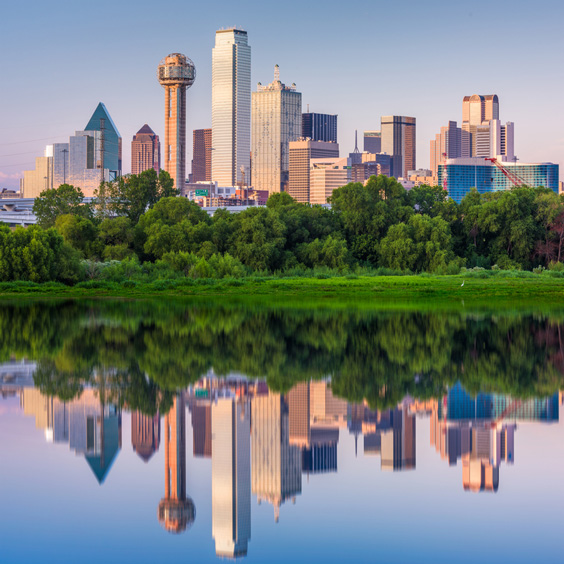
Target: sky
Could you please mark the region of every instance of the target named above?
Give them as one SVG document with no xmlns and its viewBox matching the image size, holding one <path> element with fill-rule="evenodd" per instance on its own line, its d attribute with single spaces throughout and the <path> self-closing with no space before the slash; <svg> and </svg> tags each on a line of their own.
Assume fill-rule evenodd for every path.
<svg viewBox="0 0 564 564">
<path fill-rule="evenodd" d="M 463 95 L 498 94 L 500 101 L 500 120 L 515 122 L 515 152 L 521 162 L 554 162 L 560 164 L 560 179 L 564 178 L 564 35 L 562 31 L 564 4 L 561 0 L 449 2 L 445 0 L 416 1 L 412 0 L 287 1 L 275 3 L 252 0 L 216 0 L 212 2 L 99 0 L 93 3 L 59 0 L 54 3 L 24 0 L 4 5 L 0 30 L 0 188 L 16 188 L 24 170 L 33 169 L 35 156 L 42 156 L 46 144 L 67 141 L 69 136 L 84 128 L 99 101 L 104 102 L 123 139 L 123 172 L 129 174 L 131 137 L 147 122 L 164 141 L 164 92 L 155 75 L 160 59 L 172 52 L 183 52 L 195 62 L 197 77 L 187 96 L 188 163 L 191 158 L 192 129 L 211 127 L 211 56 L 216 29 L 234 26 L 247 30 L 252 52 L 252 87 L 272 81 L 274 64 L 280 64 L 280 79 L 287 84 L 296 83 L 305 111 L 338 114 L 338 139 L 342 156 L 354 149 L 354 132 L 380 128 L 381 115 L 405 115 L 417 118 L 417 167 L 429 166 L 429 142 L 448 120 L 461 121 Z"/>
</svg>

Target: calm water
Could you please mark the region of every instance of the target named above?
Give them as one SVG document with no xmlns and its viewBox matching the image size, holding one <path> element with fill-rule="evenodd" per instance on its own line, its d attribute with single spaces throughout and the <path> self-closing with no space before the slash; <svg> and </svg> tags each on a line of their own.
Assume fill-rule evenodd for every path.
<svg viewBox="0 0 564 564">
<path fill-rule="evenodd" d="M 174 557 L 179 562 L 210 562 L 235 557 L 250 562 L 476 562 L 561 561 L 564 429 L 560 416 L 564 385 L 564 312 L 381 312 L 262 308 L 174 302 L 86 302 L 0 303 L 0 562 L 161 562 Z"/>
</svg>

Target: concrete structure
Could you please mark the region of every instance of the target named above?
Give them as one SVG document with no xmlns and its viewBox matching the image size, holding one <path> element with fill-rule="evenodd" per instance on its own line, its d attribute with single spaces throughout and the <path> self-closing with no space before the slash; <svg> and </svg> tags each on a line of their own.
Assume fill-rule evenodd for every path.
<svg viewBox="0 0 564 564">
<path fill-rule="evenodd" d="M 193 502 L 186 494 L 186 439 L 185 416 L 186 407 L 183 394 L 177 394 L 174 399 L 173 405 L 165 418 L 165 495 L 159 504 L 157 513 L 159 522 L 164 529 L 172 533 L 180 533 L 190 528 L 195 519 L 195 507 Z"/>
<path fill-rule="evenodd" d="M 382 152 L 389 154 L 393 157 L 393 176 L 397 178 L 407 176 L 407 171 L 416 169 L 416 118 L 403 116 L 382 116 L 381 123 L 382 143 L 381 141 Z"/>
<path fill-rule="evenodd" d="M 310 163 L 311 159 L 320 158 L 337 158 L 339 155 L 339 144 L 331 142 L 315 141 L 303 138 L 289 143 L 289 178 L 288 193 L 299 202 L 310 202 Z"/>
<path fill-rule="evenodd" d="M 300 449 L 296 446 L 291 446 L 289 442 L 289 425 L 288 404 L 279 393 L 253 397 L 251 401 L 252 413 L 252 465 L 252 493 L 257 495 L 258 502 L 265 501 L 273 505 L 275 519 L 278 523 L 280 506 L 289 498 L 293 498 L 301 492 L 301 483 L 302 461 Z"/>
<path fill-rule="evenodd" d="M 393 159 L 390 155 L 383 153 L 374 154 L 372 153 L 364 152 L 360 154 L 361 156 L 361 163 L 351 164 L 351 182 L 358 182 L 365 183 L 372 176 L 377 176 L 381 174 L 387 176 L 392 176 L 393 164 Z"/>
<path fill-rule="evenodd" d="M 310 112 L 302 114 L 302 130 L 301 137 L 311 139 L 314 141 L 324 141 L 337 143 L 337 115 L 314 113 L 308 113 Z"/>
<path fill-rule="evenodd" d="M 464 96 L 462 106 L 462 129 L 470 133 L 470 151 L 468 156 L 476 156 L 476 128 L 489 121 L 495 119 L 499 119 L 499 100 L 497 95 L 479 95 L 475 94 L 471 96 Z"/>
<path fill-rule="evenodd" d="M 311 159 L 310 164 L 310 195 L 309 200 L 311 204 L 326 204 L 328 199 L 334 190 L 349 183 L 351 178 L 350 169 L 348 165 L 348 159 L 344 158 L 320 159 Z"/>
<path fill-rule="evenodd" d="M 297 92 L 295 84 L 287 86 L 279 80 L 279 68 L 276 64 L 273 82 L 265 86 L 258 84 L 257 91 L 252 93 L 252 173 L 253 187 L 258 190 L 266 190 L 270 193 L 286 191 L 288 186 L 289 170 L 289 143 L 301 137 L 302 121 L 302 98 L 301 93 Z"/>
<path fill-rule="evenodd" d="M 122 139 L 104 104 L 99 103 L 88 123 L 84 131 L 76 131 L 74 136 L 70 137 L 68 143 L 58 143 L 46 146 L 44 159 L 39 162 L 40 169 L 32 175 L 28 171 L 24 172 L 24 178 L 22 184 L 22 194 L 24 198 L 36 198 L 44 188 L 59 187 L 62 183 L 70 184 L 81 189 L 86 196 L 91 197 L 102 181 L 109 181 L 113 180 L 121 175 L 122 159 Z"/>
<path fill-rule="evenodd" d="M 170 175 L 174 181 L 174 185 L 178 190 L 182 187 L 186 179 L 186 100 L 187 90 L 194 82 L 196 75 L 195 67 L 192 61 L 184 55 L 179 53 L 173 53 L 162 59 L 158 67 L 157 74 L 159 82 L 165 90 L 165 127 L 164 168 Z"/>
<path fill-rule="evenodd" d="M 191 182 L 211 182 L 211 177 L 212 142 L 212 129 L 199 129 L 193 131 L 193 146 L 192 175 Z"/>
<path fill-rule="evenodd" d="M 413 186 L 427 185 L 430 186 L 436 186 L 438 181 L 438 177 L 432 173 L 431 169 L 419 169 L 414 171 L 408 171 L 408 176 L 407 180 L 413 183 Z"/>
<path fill-rule="evenodd" d="M 215 540 L 216 556 L 234 558 L 246 555 L 251 534 L 251 507 L 250 428 L 250 407 L 247 400 L 237 400 L 233 398 L 219 398 L 212 406 L 212 535 Z"/>
<path fill-rule="evenodd" d="M 160 442 L 160 415 L 148 416 L 139 411 L 136 411 L 131 413 L 131 441 L 133 449 L 146 464 L 154 453 L 158 450 Z"/>
<path fill-rule="evenodd" d="M 248 43 L 247 32 L 236 28 L 216 31 L 215 45 L 212 51 L 212 172 L 211 179 L 224 186 L 233 186 L 243 181 L 243 173 L 248 182 L 250 170 L 250 131 L 251 109 L 251 49 Z"/>
<path fill-rule="evenodd" d="M 382 136 L 381 131 L 364 131 L 363 150 L 365 152 L 376 154 L 382 152 Z"/>
<path fill-rule="evenodd" d="M 502 171 L 490 162 L 482 158 L 448 159 L 445 164 L 440 164 L 438 168 L 438 184 L 442 186 L 444 182 L 444 175 L 447 174 L 449 196 L 459 203 L 462 199 L 472 188 L 476 188 L 479 193 L 483 193 L 509 189 L 513 187 L 512 182 L 504 175 Z M 551 163 L 545 163 L 535 164 L 502 162 L 501 164 L 510 172 L 516 175 L 526 185 L 533 187 L 545 186 L 558 193 L 559 165 Z"/>
<path fill-rule="evenodd" d="M 131 174 L 138 174 L 149 169 L 153 169 L 158 173 L 160 170 L 160 143 L 159 138 L 147 124 L 144 125 L 133 137 L 131 145 Z"/>
</svg>

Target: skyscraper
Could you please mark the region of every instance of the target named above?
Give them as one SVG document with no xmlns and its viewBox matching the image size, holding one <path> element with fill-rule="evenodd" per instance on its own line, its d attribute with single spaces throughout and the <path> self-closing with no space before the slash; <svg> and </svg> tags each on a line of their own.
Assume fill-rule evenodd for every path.
<svg viewBox="0 0 564 564">
<path fill-rule="evenodd" d="M 233 186 L 242 180 L 242 170 L 248 180 L 250 169 L 250 131 L 251 109 L 251 49 L 248 43 L 247 32 L 234 28 L 217 31 L 212 56 L 212 180 L 218 182 L 220 186 Z"/>
<path fill-rule="evenodd" d="M 247 401 L 230 398 L 222 398 L 212 405 L 212 535 L 215 540 L 216 555 L 233 559 L 247 554 L 248 542 L 251 536 L 251 507 L 250 430 L 250 409 Z"/>
<path fill-rule="evenodd" d="M 303 138 L 289 143 L 289 178 L 288 193 L 299 202 L 310 202 L 310 165 L 311 159 L 318 158 L 335 158 L 339 156 L 339 144 L 331 142 L 315 141 Z"/>
<path fill-rule="evenodd" d="M 157 75 L 160 83 L 165 89 L 165 137 L 164 168 L 170 175 L 174 181 L 174 186 L 178 189 L 183 188 L 186 180 L 186 91 L 194 82 L 196 74 L 193 62 L 183 54 L 177 53 L 172 53 L 160 61 Z"/>
<path fill-rule="evenodd" d="M 212 131 L 211 129 L 199 129 L 193 131 L 193 149 L 192 172 L 192 182 L 211 182 L 211 177 Z"/>
<path fill-rule="evenodd" d="M 381 147 L 383 152 L 393 156 L 393 176 L 406 178 L 408 171 L 416 169 L 416 118 L 403 116 L 383 116 L 381 119 Z"/>
<path fill-rule="evenodd" d="M 158 172 L 160 171 L 160 145 L 159 138 L 146 123 L 133 137 L 131 148 L 131 174 L 138 174 L 151 168 Z"/>
<path fill-rule="evenodd" d="M 191 526 L 195 518 L 195 509 L 193 501 L 186 494 L 186 454 L 185 401 L 182 394 L 178 394 L 174 399 L 173 405 L 165 418 L 165 496 L 160 502 L 158 508 L 158 519 L 163 528 L 172 533 L 181 533 Z"/>
<path fill-rule="evenodd" d="M 302 125 L 301 120 L 302 115 L 301 110 L 302 104 L 301 93 L 297 92 L 295 84 L 287 86 L 279 80 L 279 68 L 276 64 L 273 82 L 265 86 L 258 84 L 257 91 L 252 93 L 252 175 L 253 187 L 258 190 L 267 190 L 270 194 L 287 190 L 289 174 L 289 143 L 297 139 L 301 136 Z"/>
<path fill-rule="evenodd" d="M 380 131 L 364 131 L 364 137 L 363 150 L 368 153 L 377 154 L 381 152 L 382 135 Z"/>
<path fill-rule="evenodd" d="M 337 143 L 337 115 L 314 113 L 308 113 L 310 112 L 302 114 L 302 132 L 301 136 L 316 141 L 324 141 Z"/>
<path fill-rule="evenodd" d="M 468 132 L 470 136 L 470 152 L 467 156 L 471 157 L 478 156 L 485 156 L 482 154 L 478 155 L 478 152 L 482 153 L 486 151 L 490 152 L 490 136 L 488 127 L 491 120 L 499 120 L 499 100 L 497 95 L 479 95 L 475 94 L 471 96 L 464 96 L 462 107 L 462 130 Z M 477 147 L 478 137 L 482 138 Z M 477 129 L 481 130 L 479 136 Z M 478 146 L 480 148 L 477 153 Z"/>
<path fill-rule="evenodd" d="M 438 165 L 444 162 L 445 158 L 458 158 L 463 157 L 465 158 L 470 156 L 471 146 L 470 133 L 458 127 L 456 121 L 449 121 L 448 126 L 441 127 L 440 133 L 435 135 L 435 139 L 430 141 L 430 169 L 435 177 L 438 173 Z"/>
<path fill-rule="evenodd" d="M 347 158 L 318 158 L 310 160 L 310 189 L 309 202 L 312 204 L 327 204 L 327 200 L 332 195 L 333 191 L 349 183 L 351 176 Z"/>
</svg>

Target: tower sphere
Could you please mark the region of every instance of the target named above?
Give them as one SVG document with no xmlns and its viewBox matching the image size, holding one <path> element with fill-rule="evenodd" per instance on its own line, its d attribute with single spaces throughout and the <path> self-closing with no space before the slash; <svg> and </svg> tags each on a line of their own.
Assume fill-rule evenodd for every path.
<svg viewBox="0 0 564 564">
<path fill-rule="evenodd" d="M 166 498 L 161 500 L 158 507 L 158 520 L 162 527 L 169 532 L 174 533 L 180 533 L 190 529 L 195 519 L 195 506 L 191 498 L 183 500 L 175 500 Z"/>
<path fill-rule="evenodd" d="M 158 67 L 157 76 L 160 83 L 163 87 L 172 86 L 183 86 L 188 89 L 194 82 L 196 75 L 195 65 L 189 58 L 182 54 L 178 53 L 172 53 L 162 59 Z"/>
</svg>

